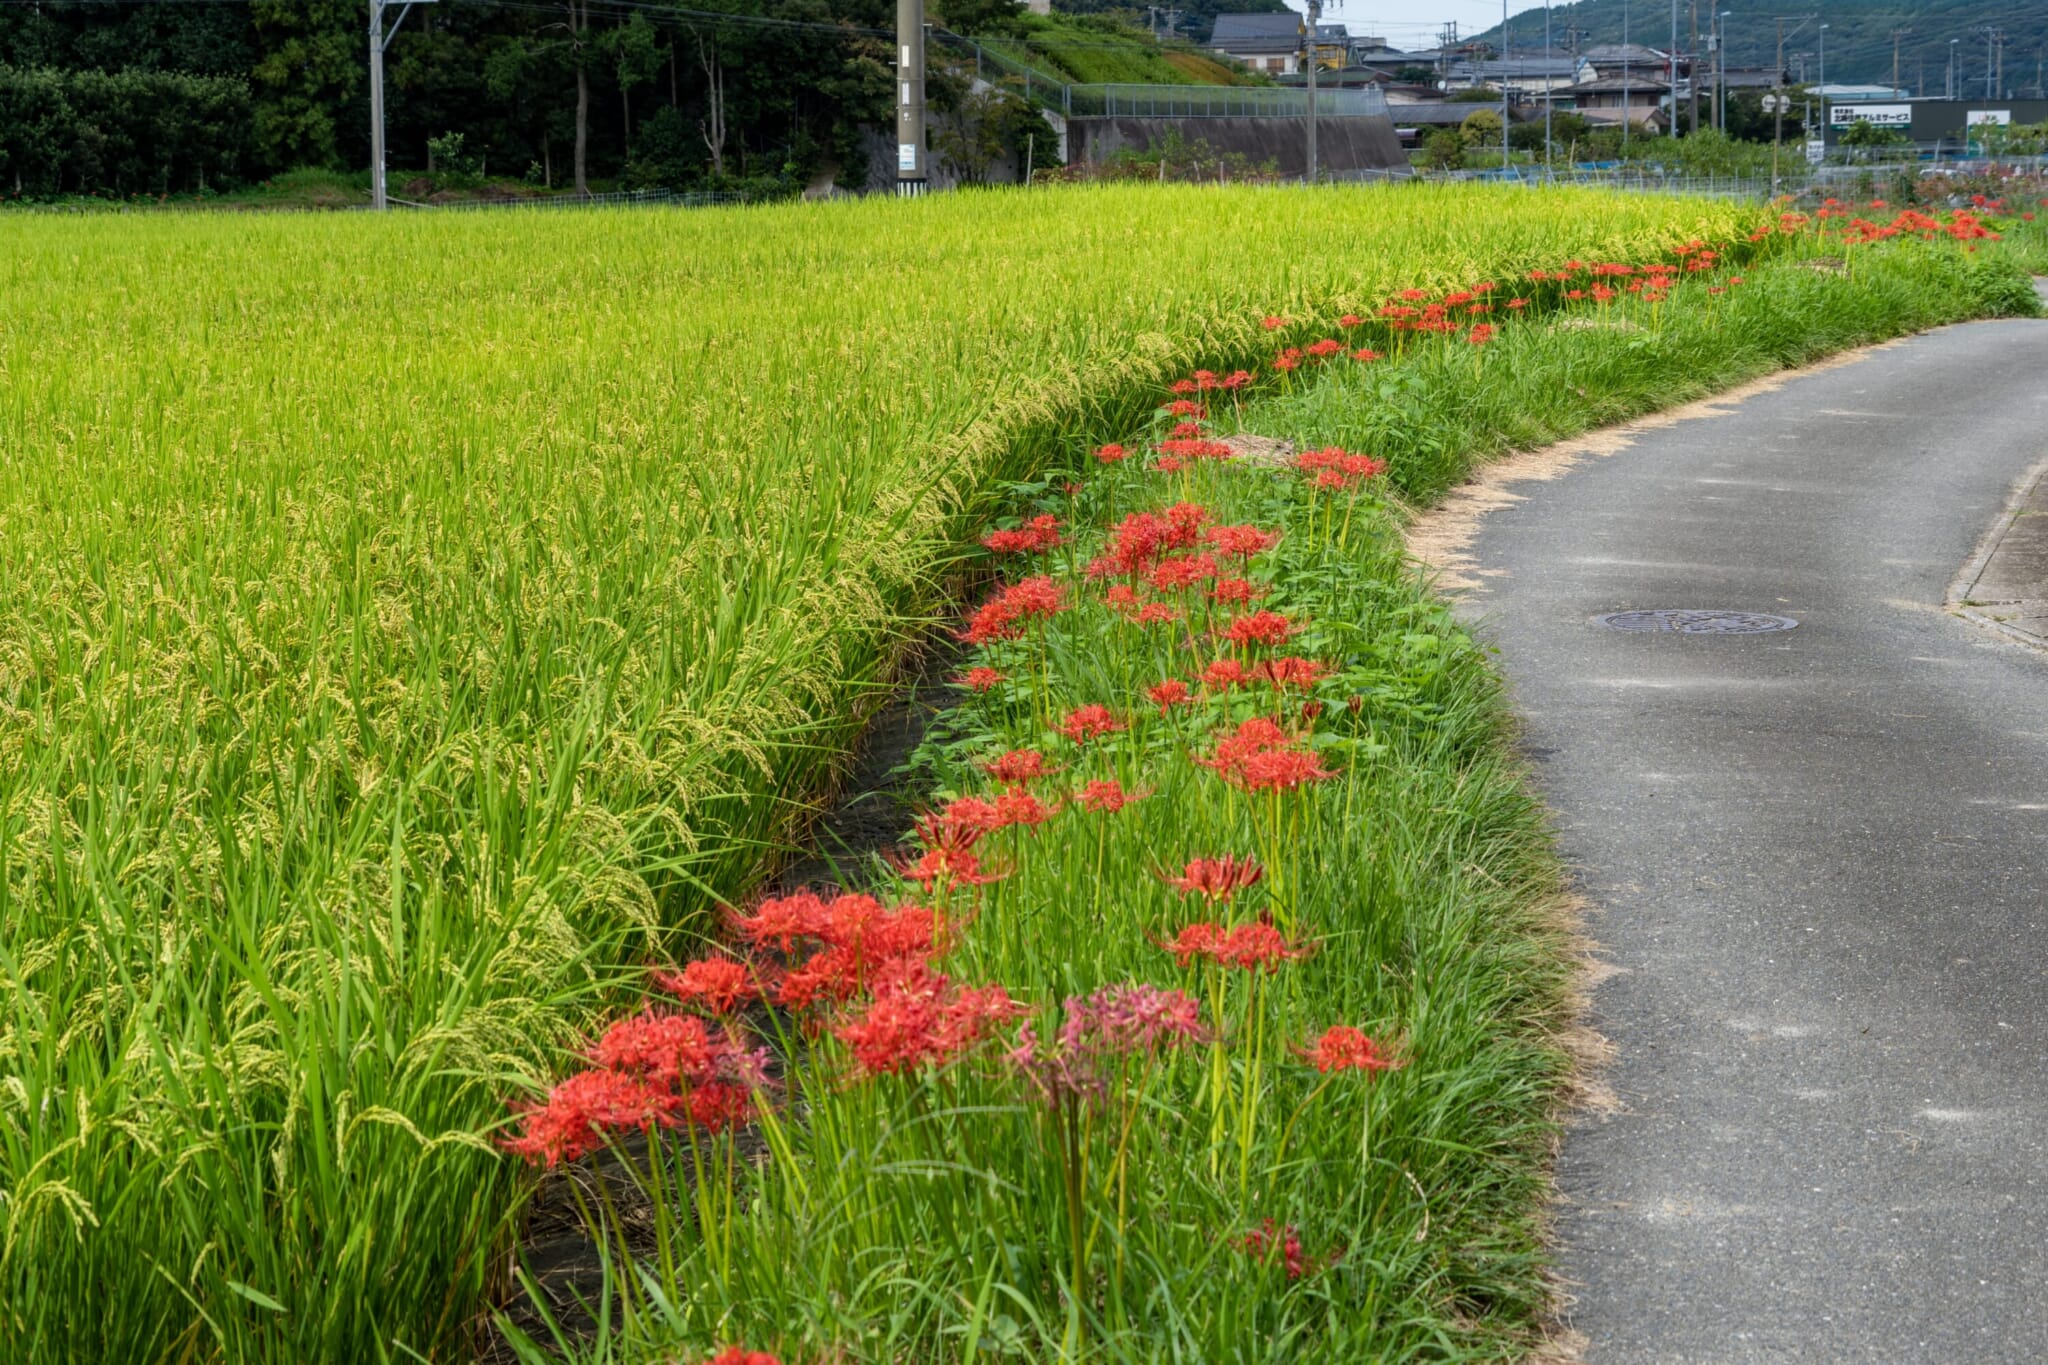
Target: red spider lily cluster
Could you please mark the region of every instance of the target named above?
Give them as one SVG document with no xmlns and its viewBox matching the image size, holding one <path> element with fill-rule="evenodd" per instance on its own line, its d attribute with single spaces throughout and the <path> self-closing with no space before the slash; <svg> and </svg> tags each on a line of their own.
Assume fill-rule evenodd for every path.
<svg viewBox="0 0 2048 1365">
<path fill-rule="evenodd" d="M 1020 636 L 1028 623 L 1049 617 L 1067 609 L 1064 591 L 1050 576 L 1038 576 L 1004 587 L 975 612 L 962 636 L 964 640 L 976 644 Z"/>
<path fill-rule="evenodd" d="M 1107 986 L 1087 996 L 1070 997 L 1065 1003 L 1063 1022 L 1052 1038 L 1041 1044 L 1035 1023 L 1027 1022 L 1020 1028 L 1016 1045 L 1006 1056 L 1005 1061 L 1049 1102 L 1065 1100 L 1100 1100 L 1106 1096 L 1120 1065 L 1129 1059 L 1208 1040 L 1209 1034 L 1201 1020 L 1199 1002 L 1184 993 L 1141 983 Z"/>
<path fill-rule="evenodd" d="M 985 547 L 998 554 L 1044 554 L 1064 543 L 1058 518 L 1050 514 L 1043 514 L 1033 518 L 1018 528 L 991 532 L 982 540 Z"/>
<path fill-rule="evenodd" d="M 1184 926 L 1172 940 L 1163 945 L 1183 969 L 1199 962 L 1248 971 L 1276 971 L 1280 965 L 1304 957 L 1306 949 L 1290 942 L 1273 926 L 1260 920 L 1229 928 L 1203 921 Z"/>
<path fill-rule="evenodd" d="M 736 1345 L 724 1348 L 708 1360 L 707 1365 L 782 1365 L 780 1359 L 771 1353 L 751 1350 Z"/>
<path fill-rule="evenodd" d="M 1383 1054 L 1374 1040 L 1355 1027 L 1337 1025 L 1330 1028 L 1302 1055 L 1317 1070 L 1325 1074 L 1350 1070 L 1370 1073 L 1396 1069 L 1402 1063 Z"/>
<path fill-rule="evenodd" d="M 1264 869 L 1255 859 L 1226 855 L 1216 859 L 1196 858 L 1187 862 L 1181 875 L 1162 878 L 1173 888 L 1187 894 L 1199 895 L 1216 902 L 1226 902 L 1239 891 L 1258 884 L 1264 876 Z"/>
<path fill-rule="evenodd" d="M 1252 1259 L 1269 1262 L 1276 1261 L 1284 1267 L 1288 1280 L 1295 1280 L 1333 1265 L 1342 1258 L 1342 1248 L 1334 1248 L 1321 1258 L 1312 1258 L 1306 1254 L 1298 1229 L 1293 1225 L 1279 1226 L 1272 1218 L 1266 1218 L 1260 1227 L 1244 1235 L 1239 1242 L 1239 1249 Z"/>
</svg>

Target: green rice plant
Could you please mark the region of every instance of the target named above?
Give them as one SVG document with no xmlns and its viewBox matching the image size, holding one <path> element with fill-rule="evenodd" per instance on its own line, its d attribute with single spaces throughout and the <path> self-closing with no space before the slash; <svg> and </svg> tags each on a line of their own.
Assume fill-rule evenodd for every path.
<svg viewBox="0 0 2048 1365">
<path fill-rule="evenodd" d="M 1735 206 L 1564 192 L 1503 198 L 1477 188 L 1317 192 L 1130 188 L 691 213 L 0 219 L 0 528 L 9 567 L 0 598 L 0 1338 L 27 1360 L 369 1360 L 460 1355 L 502 1295 L 526 1179 L 491 1148 L 507 1099 L 554 1073 L 640 962 L 688 951 L 717 905 L 741 899 L 809 816 L 1000 480 L 1043 466 L 1069 432 L 1125 426 L 1171 374 L 1255 358 L 1262 312 L 1309 324 L 1413 283 L 1433 287 L 1577 252 L 1594 258 L 1739 235 L 1754 213 Z"/>
</svg>

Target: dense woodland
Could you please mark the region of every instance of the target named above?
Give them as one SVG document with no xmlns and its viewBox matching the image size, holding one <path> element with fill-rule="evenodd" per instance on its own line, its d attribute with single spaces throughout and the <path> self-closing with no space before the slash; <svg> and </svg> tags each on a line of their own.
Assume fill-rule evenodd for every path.
<svg viewBox="0 0 2048 1365">
<path fill-rule="evenodd" d="M 510 177 L 550 186 L 792 187 L 828 171 L 850 185 L 866 177 L 862 130 L 890 126 L 894 0 L 443 0 L 414 7 L 388 50 L 387 125 L 394 184 L 411 172 Z M 17 197 L 83 193 L 158 194 L 230 187 L 296 167 L 362 169 L 370 156 L 363 0 L 227 0 L 217 3 L 0 0 L 0 194 Z M 1012 0 L 930 0 L 932 21 L 957 33 L 1004 33 L 1024 22 Z M 930 97 L 942 110 L 965 99 L 965 86 L 936 72 Z"/>
</svg>

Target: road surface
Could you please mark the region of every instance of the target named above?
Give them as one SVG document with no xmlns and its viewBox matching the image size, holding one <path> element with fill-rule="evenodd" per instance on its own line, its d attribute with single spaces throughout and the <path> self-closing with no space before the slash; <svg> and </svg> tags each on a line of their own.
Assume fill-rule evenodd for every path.
<svg viewBox="0 0 2048 1365">
<path fill-rule="evenodd" d="M 1887 1361 L 1991 1362 L 2048 1360 L 2048 657 L 1942 608 L 2027 474 L 2048 459 L 2048 320 L 1954 327 L 1891 346 L 1746 399 L 1726 414 L 1676 424 L 1539 484 L 1482 522 L 1471 554 L 1487 577 L 1466 603 L 1500 653 L 1532 758 L 1613 976 L 1596 990 L 1593 1022 L 1619 1050 L 1608 1078 L 1626 1111 L 1576 1122 L 1562 1151 L 1562 1262 L 1589 1362 Z M 1594 623 L 1600 613 L 1660 608 L 1717 608 L 1795 618 L 1797 628 L 1747 636 L 1620 632 Z"/>
</svg>

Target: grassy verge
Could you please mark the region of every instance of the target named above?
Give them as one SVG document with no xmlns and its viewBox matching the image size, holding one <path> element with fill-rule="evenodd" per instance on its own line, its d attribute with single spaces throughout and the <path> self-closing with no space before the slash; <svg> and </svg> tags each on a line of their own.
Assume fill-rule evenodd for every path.
<svg viewBox="0 0 2048 1365">
<path fill-rule="evenodd" d="M 796 899 L 756 908 L 739 957 L 713 956 L 763 1003 L 709 1012 L 769 1042 L 783 1090 L 656 1146 L 643 1168 L 665 1211 L 653 1253 L 613 1276 L 612 1330 L 570 1353 L 590 1360 L 684 1358 L 739 1340 L 799 1362 L 965 1359 L 984 1351 L 1030 1359 L 1260 1361 L 1514 1358 L 1541 1331 L 1541 1192 L 1566 1063 L 1556 1043 L 1569 985 L 1542 818 L 1508 755 L 1506 717 L 1484 656 L 1404 559 L 1399 504 L 1431 500 L 1487 455 L 1667 405 L 1831 350 L 1961 318 L 2034 311 L 2032 288 L 2011 263 L 1946 242 L 1896 242 L 1865 249 L 1804 237 L 1773 259 L 1684 280 L 1657 303 L 1628 296 L 1506 320 L 1490 338 L 1413 339 L 1394 360 L 1329 359 L 1242 406 L 1211 390 L 1206 437 L 1241 428 L 1389 458 L 1382 480 L 1355 466 L 1090 459 L 1078 440 L 1040 481 L 1011 487 L 1015 527 L 1051 517 L 1066 534 L 1022 567 L 1014 619 L 987 616 L 965 700 L 924 756 L 934 807 L 902 869 L 874 868 L 877 887 L 918 901 L 887 921 L 900 940 L 820 1006 L 809 985 L 879 911 Z M 1138 512 L 1187 529 L 1144 553 Z M 1134 452 L 1165 437 L 1170 416 L 1123 434 Z M 654 1025 L 621 1020 L 621 1043 Z"/>
</svg>

